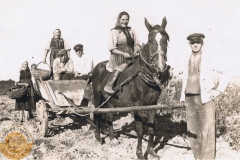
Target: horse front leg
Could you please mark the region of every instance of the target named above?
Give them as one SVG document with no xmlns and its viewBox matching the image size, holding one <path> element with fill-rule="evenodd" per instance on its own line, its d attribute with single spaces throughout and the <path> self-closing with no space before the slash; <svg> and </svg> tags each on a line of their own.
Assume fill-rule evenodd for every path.
<svg viewBox="0 0 240 160">
<path fill-rule="evenodd" d="M 160 159 L 160 157 L 155 153 L 154 148 L 154 142 L 153 142 L 155 131 L 155 120 L 156 110 L 151 110 L 153 111 L 148 111 L 148 132 L 149 136 L 147 150 L 144 155 L 144 156 L 146 159 L 149 153 L 151 157 L 151 159 Z"/>
<path fill-rule="evenodd" d="M 137 146 L 136 153 L 138 159 L 145 159 L 143 155 L 142 148 L 143 131 L 142 118 L 142 111 L 137 111 L 139 112 L 135 112 L 134 115 L 136 127 L 137 136 L 138 140 Z"/>
<path fill-rule="evenodd" d="M 101 114 L 94 114 L 94 119 L 96 127 L 95 137 L 97 141 L 102 142 L 102 139 L 100 135 L 101 123 Z"/>
<path fill-rule="evenodd" d="M 113 128 L 113 113 L 107 113 L 107 124 L 109 131 L 109 136 L 110 140 L 112 140 L 116 137 L 115 136 Z M 108 103 L 109 108 L 114 108 L 114 106 L 112 104 Z"/>
</svg>

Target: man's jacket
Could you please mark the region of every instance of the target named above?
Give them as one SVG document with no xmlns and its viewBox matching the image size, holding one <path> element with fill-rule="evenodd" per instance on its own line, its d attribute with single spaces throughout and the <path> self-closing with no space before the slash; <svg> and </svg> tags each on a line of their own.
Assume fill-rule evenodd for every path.
<svg viewBox="0 0 240 160">
<path fill-rule="evenodd" d="M 225 73 L 222 71 L 216 70 L 212 65 L 212 63 L 209 57 L 205 51 L 202 51 L 202 53 L 200 65 L 200 82 L 201 96 L 202 102 L 203 104 L 211 100 L 210 95 L 211 97 L 210 91 L 215 88 L 214 79 L 215 72 L 217 72 L 221 74 L 218 87 L 216 89 L 217 90 L 221 92 L 223 92 L 225 89 L 229 81 L 229 76 Z M 189 54 L 189 55 L 185 57 L 183 64 L 178 71 L 180 74 L 182 71 L 182 88 L 180 102 L 185 101 L 185 92 L 187 84 L 188 76 L 188 67 L 191 54 Z"/>
</svg>

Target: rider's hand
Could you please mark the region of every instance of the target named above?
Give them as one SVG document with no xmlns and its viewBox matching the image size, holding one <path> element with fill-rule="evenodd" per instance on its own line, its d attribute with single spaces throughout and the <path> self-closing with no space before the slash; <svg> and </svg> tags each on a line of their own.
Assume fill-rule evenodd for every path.
<svg viewBox="0 0 240 160">
<path fill-rule="evenodd" d="M 43 60 L 42 63 L 45 64 L 46 64 L 46 60 Z"/>
<path fill-rule="evenodd" d="M 131 58 L 130 54 L 125 52 L 124 51 L 123 56 L 126 58 Z"/>
<path fill-rule="evenodd" d="M 138 45 L 134 45 L 134 55 L 133 53 L 134 57 L 134 58 L 139 55 L 139 54 L 141 51 L 141 47 Z"/>
<path fill-rule="evenodd" d="M 134 57 L 134 58 L 139 55 L 139 51 L 134 51 L 134 55 L 133 53 Z"/>
</svg>

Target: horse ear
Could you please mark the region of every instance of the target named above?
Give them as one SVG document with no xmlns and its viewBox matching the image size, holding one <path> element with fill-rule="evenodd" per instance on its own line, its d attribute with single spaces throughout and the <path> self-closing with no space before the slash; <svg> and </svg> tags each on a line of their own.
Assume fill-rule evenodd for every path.
<svg viewBox="0 0 240 160">
<path fill-rule="evenodd" d="M 164 30 L 167 24 L 167 21 L 165 16 L 162 21 L 162 24 L 161 26 Z"/>
<path fill-rule="evenodd" d="M 150 25 L 146 18 L 145 19 L 145 25 L 149 32 L 151 31 L 153 27 Z"/>
</svg>

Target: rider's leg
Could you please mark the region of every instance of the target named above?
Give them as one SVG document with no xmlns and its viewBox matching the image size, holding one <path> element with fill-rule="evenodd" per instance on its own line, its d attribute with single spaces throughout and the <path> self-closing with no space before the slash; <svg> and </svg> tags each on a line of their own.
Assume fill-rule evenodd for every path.
<svg viewBox="0 0 240 160">
<path fill-rule="evenodd" d="M 114 70 L 111 74 L 105 87 L 104 88 L 105 91 L 110 94 L 114 94 L 115 91 L 114 91 L 112 87 L 113 87 L 115 80 L 117 79 L 121 72 L 122 72 L 129 66 L 127 65 L 129 64 L 125 63 L 123 64 L 122 64 L 114 68 Z"/>
</svg>

